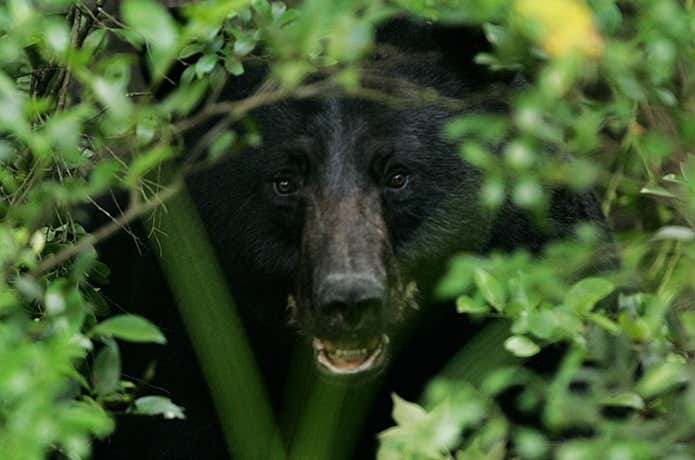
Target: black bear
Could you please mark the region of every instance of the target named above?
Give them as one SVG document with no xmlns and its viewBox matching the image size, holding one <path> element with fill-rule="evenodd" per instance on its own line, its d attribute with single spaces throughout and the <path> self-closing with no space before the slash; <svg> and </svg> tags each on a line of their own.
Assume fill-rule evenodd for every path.
<svg viewBox="0 0 695 460">
<path fill-rule="evenodd" d="M 437 53 L 436 41 L 427 41 L 427 49 L 403 48 L 402 33 L 382 42 L 378 54 L 365 65 L 362 84 L 383 98 L 331 93 L 304 100 L 289 100 L 256 110 L 252 116 L 261 131 L 263 143 L 189 179 L 188 185 L 248 327 L 258 361 L 275 401 L 280 399 L 289 364 L 289 345 L 295 342 L 312 350 L 315 365 L 321 372 L 339 377 L 381 374 L 382 387 L 362 437 L 363 455 L 374 457 L 374 434 L 388 425 L 389 395 L 393 391 L 415 399 L 424 384 L 465 341 L 468 326 L 463 318 L 456 319 L 452 308 L 414 313 L 419 300 L 428 298 L 428 290 L 449 255 L 465 250 L 479 253 L 522 246 L 539 249 L 547 240 L 567 235 L 578 220 L 600 220 L 600 211 L 591 196 L 554 192 L 548 224 L 541 233 L 521 211 L 507 205 L 495 216 L 481 207 L 477 198 L 482 174 L 461 160 L 456 146 L 442 140 L 442 127 L 453 114 L 504 106 L 498 95 L 465 107 L 450 103 L 455 100 L 466 101 L 483 88 L 479 74 Z M 130 421 L 122 423 L 113 437 L 98 445 L 94 458 L 120 458 L 133 451 L 146 458 L 225 458 L 226 452 L 202 378 L 168 297 L 162 295 L 143 273 L 156 272 L 151 264 L 141 272 L 113 267 L 115 286 L 141 286 L 129 297 L 113 288 L 110 293 L 125 309 L 144 307 L 144 314 L 163 326 L 171 342 L 159 357 L 157 379 L 187 411 L 188 422 Z M 399 354 L 389 359 L 391 338 L 411 314 L 419 314 L 416 332 Z M 102 248 L 105 260 L 123 258 L 122 249 L 112 249 Z"/>
</svg>

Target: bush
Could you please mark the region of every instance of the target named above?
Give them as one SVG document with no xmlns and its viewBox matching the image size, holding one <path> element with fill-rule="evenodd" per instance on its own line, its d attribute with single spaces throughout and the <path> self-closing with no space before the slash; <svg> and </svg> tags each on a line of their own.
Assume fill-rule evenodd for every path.
<svg viewBox="0 0 695 460">
<path fill-rule="evenodd" d="M 183 134 L 217 115 L 226 114 L 189 152 L 190 157 L 212 164 L 225 154 L 259 142 L 252 129 L 239 134 L 232 127 L 253 108 L 285 98 L 309 96 L 338 85 L 347 91 L 358 92 L 360 62 L 373 50 L 375 26 L 399 13 L 483 30 L 492 47 L 474 60 L 492 71 L 518 72 L 526 81 L 510 95 L 507 111 L 463 116 L 451 121 L 442 136 L 461 143 L 461 156 L 487 174 L 480 199 L 494 211 L 507 196 L 541 220 L 547 209 L 547 188 L 600 192 L 602 206 L 614 229 L 615 241 L 605 241 L 600 228 L 578 227 L 576 238 L 551 245 L 538 254 L 455 255 L 436 291 L 441 298 L 455 300 L 459 312 L 503 326 L 503 341 L 481 339 L 464 350 L 443 374 L 432 379 L 418 405 L 394 396 L 394 426 L 380 435 L 379 458 L 678 459 L 695 458 L 695 311 L 692 307 L 695 266 L 695 6 L 688 0 L 557 0 L 553 2 L 484 0 L 375 2 L 308 0 L 292 8 L 267 0 L 193 2 L 171 11 L 153 0 L 123 0 L 115 10 L 101 1 L 11 0 L 0 6 L 0 377 L 0 458 L 40 458 L 55 450 L 73 459 L 88 455 L 90 438 L 113 431 L 112 414 L 124 411 L 183 418 L 184 411 L 166 398 L 143 394 L 121 374 L 118 341 L 165 343 L 165 338 L 153 324 L 135 315 L 111 315 L 99 289 L 110 274 L 92 246 L 140 217 L 156 219 L 152 211 L 177 193 L 192 164 L 180 160 Z M 277 84 L 261 96 L 230 103 L 208 98 L 257 59 L 269 63 Z M 80 207 L 113 190 L 130 193 L 130 207 L 106 225 L 88 234 L 78 223 Z M 521 362 L 546 350 L 562 350 L 558 368 L 540 370 Z M 168 96 L 156 98 L 174 64 L 184 69 Z M 140 60 L 146 63 L 147 79 L 138 73 Z M 619 254 L 619 265 L 606 254 Z"/>
</svg>

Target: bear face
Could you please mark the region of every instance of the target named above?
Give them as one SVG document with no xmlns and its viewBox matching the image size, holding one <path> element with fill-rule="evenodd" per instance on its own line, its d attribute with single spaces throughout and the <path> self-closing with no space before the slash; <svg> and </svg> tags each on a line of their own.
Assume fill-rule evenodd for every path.
<svg viewBox="0 0 695 460">
<path fill-rule="evenodd" d="M 423 265 L 458 250 L 479 250 L 487 237 L 489 219 L 478 205 L 479 173 L 459 157 L 455 146 L 441 140 L 441 128 L 453 112 L 440 104 L 415 100 L 404 89 L 405 98 L 395 104 L 334 94 L 298 101 L 288 101 L 259 110 L 253 115 L 262 132 L 263 146 L 246 152 L 191 182 L 205 221 L 215 223 L 211 233 L 228 265 L 231 281 L 247 298 L 252 289 L 284 291 L 292 323 L 311 340 L 319 369 L 338 376 L 376 371 L 385 364 L 390 333 L 416 301 L 415 294 Z M 442 69 L 422 66 L 428 61 L 417 55 L 406 62 L 378 63 L 378 80 L 388 82 L 389 88 L 376 84 L 372 88 L 387 93 L 395 91 L 393 86 L 442 89 L 457 88 Z"/>
</svg>

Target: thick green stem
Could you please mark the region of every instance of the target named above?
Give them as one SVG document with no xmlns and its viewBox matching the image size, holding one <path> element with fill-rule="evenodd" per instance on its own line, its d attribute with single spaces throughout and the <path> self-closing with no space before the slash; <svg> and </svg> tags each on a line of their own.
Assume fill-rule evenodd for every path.
<svg viewBox="0 0 695 460">
<path fill-rule="evenodd" d="M 168 202 L 166 211 L 162 213 L 160 223 L 167 233 L 161 240 L 160 261 L 175 299 L 211 392 L 220 422 L 224 431 L 230 453 L 234 458 L 247 459 L 284 459 L 285 455 L 267 396 L 242 324 L 236 310 L 235 304 L 227 289 L 226 284 L 195 208 L 185 189 Z"/>
</svg>

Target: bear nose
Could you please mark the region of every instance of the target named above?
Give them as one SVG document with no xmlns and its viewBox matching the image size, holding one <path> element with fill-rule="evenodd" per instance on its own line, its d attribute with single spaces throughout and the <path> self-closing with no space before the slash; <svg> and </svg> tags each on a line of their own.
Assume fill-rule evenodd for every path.
<svg viewBox="0 0 695 460">
<path fill-rule="evenodd" d="M 380 324 L 381 313 L 385 302 L 385 295 L 386 291 L 382 283 L 370 276 L 357 274 L 333 274 L 327 276 L 321 284 L 317 295 L 317 307 L 319 314 L 329 321 L 333 326 L 342 327 L 352 330 L 362 330 L 377 329 Z"/>
</svg>

